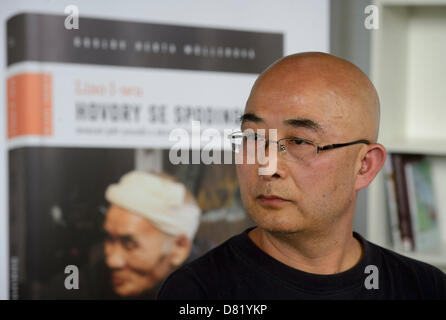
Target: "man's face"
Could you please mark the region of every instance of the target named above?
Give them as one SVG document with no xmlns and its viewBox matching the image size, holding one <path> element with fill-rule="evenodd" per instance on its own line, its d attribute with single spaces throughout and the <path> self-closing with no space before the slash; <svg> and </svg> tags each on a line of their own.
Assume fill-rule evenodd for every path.
<svg viewBox="0 0 446 320">
<path fill-rule="evenodd" d="M 115 205 L 111 205 L 107 213 L 106 220 L 104 226 L 106 232 L 108 236 L 105 245 L 106 264 L 110 268 L 112 285 L 115 293 L 121 296 L 133 296 L 151 288 L 165 277 L 169 268 L 168 256 L 162 251 L 170 237 L 152 226 L 148 220 L 140 216 Z"/>
<path fill-rule="evenodd" d="M 319 152 L 317 160 L 292 162 L 286 160 L 278 153 L 277 158 L 277 168 L 273 175 L 258 175 L 259 164 L 237 164 L 237 174 L 241 189 L 241 195 L 244 206 L 250 216 L 262 229 L 279 232 L 319 231 L 324 233 L 347 212 L 353 212 L 356 195 L 354 188 L 355 180 L 354 163 L 362 144 Z M 286 73 L 275 79 L 267 79 L 259 82 L 252 92 L 245 109 L 245 114 L 254 114 L 258 119 L 251 117 L 242 123 L 242 129 L 264 129 L 267 134 L 269 129 L 277 129 L 277 138 L 294 137 L 304 138 L 315 142 L 322 146 L 329 144 L 348 142 L 363 138 L 353 135 L 355 123 L 350 113 L 346 110 L 344 101 L 340 98 L 322 82 L 301 80 L 291 77 L 287 79 Z M 285 121 L 293 119 L 307 119 L 315 123 L 318 129 L 303 125 L 309 121 Z M 287 201 L 265 199 L 261 195 L 281 197 Z M 277 149 L 277 144 L 270 144 L 271 147 Z"/>
</svg>

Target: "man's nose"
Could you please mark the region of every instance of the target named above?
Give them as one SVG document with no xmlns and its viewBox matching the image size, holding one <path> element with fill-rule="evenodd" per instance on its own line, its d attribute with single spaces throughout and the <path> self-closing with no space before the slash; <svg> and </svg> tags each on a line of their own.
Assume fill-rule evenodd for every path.
<svg viewBox="0 0 446 320">
<path fill-rule="evenodd" d="M 271 181 L 276 179 L 285 178 L 286 174 L 286 172 L 283 168 L 278 162 L 274 170 L 269 171 L 271 172 L 267 172 L 270 174 L 259 174 L 262 178 L 268 181 Z M 275 167 L 270 167 L 273 168 Z M 267 167 L 266 165 L 265 167 Z"/>
<path fill-rule="evenodd" d="M 259 175 L 263 176 L 264 179 L 269 180 L 280 178 L 284 178 L 286 174 L 285 165 L 284 167 L 283 161 L 280 150 L 280 145 L 275 141 L 271 141 L 273 142 L 268 142 L 265 146 L 264 159 L 263 163 L 259 163 Z"/>
<path fill-rule="evenodd" d="M 111 269 L 116 269 L 123 268 L 125 265 L 125 260 L 124 253 L 122 249 L 119 245 L 111 244 L 106 244 L 105 249 L 106 262 L 107 266 Z"/>
</svg>

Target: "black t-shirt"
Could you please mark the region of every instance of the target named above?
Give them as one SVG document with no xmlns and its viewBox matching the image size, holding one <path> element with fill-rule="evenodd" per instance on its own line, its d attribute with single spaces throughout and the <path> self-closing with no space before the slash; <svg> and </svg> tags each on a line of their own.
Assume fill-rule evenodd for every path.
<svg viewBox="0 0 446 320">
<path fill-rule="evenodd" d="M 158 294 L 158 299 L 177 300 L 206 299 L 220 300 L 245 299 L 263 299 L 268 300 L 285 299 L 446 299 L 446 275 L 437 268 L 422 262 L 408 258 L 369 242 L 355 232 L 353 234 L 361 243 L 363 250 L 362 258 L 355 266 L 341 273 L 330 275 L 321 275 L 304 272 L 285 265 L 262 251 L 247 235 L 251 228 L 238 235 L 233 237 L 201 257 L 183 266 L 168 277 L 164 282 Z"/>
</svg>

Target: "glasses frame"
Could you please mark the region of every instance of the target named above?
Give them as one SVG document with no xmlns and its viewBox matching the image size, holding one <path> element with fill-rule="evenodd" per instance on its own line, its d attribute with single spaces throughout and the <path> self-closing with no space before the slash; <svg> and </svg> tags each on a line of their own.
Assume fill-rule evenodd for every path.
<svg viewBox="0 0 446 320">
<path fill-rule="evenodd" d="M 317 159 L 319 152 L 322 151 L 330 150 L 356 144 L 363 143 L 368 145 L 372 143 L 365 139 L 361 139 L 350 142 L 342 143 L 328 144 L 330 145 L 320 146 L 316 143 L 310 140 L 302 138 L 295 137 L 291 138 L 283 138 L 276 140 L 266 139 L 266 137 L 255 133 L 249 133 L 254 134 L 265 138 L 265 149 L 269 144 L 270 142 L 277 143 L 279 153 L 286 152 L 286 145 L 279 143 L 282 141 L 296 141 L 296 140 L 308 143 L 314 145 L 316 149 L 316 159 Z M 235 135 L 241 135 L 241 139 L 242 138 L 247 135 L 242 131 L 237 131 L 226 136 L 232 141 Z"/>
</svg>

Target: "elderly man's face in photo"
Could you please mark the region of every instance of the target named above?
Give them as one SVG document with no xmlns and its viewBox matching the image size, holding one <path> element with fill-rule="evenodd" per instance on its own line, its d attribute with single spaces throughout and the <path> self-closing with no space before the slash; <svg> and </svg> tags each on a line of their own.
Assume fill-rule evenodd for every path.
<svg viewBox="0 0 446 320">
<path fill-rule="evenodd" d="M 370 119 L 377 116 L 360 103 L 369 99 L 364 90 L 356 90 L 358 80 L 340 68 L 338 75 L 333 68 L 325 66 L 323 62 L 315 68 L 310 67 L 312 62 L 301 61 L 299 65 L 283 63 L 262 75 L 254 86 L 246 105 L 242 130 L 251 129 L 255 131 L 264 128 L 268 138 L 268 129 L 277 129 L 277 139 L 295 137 L 311 140 L 321 146 L 331 144 L 349 142 L 360 139 L 374 139 L 373 134 L 376 130 L 376 119 Z M 368 147 L 364 144 L 356 144 L 351 146 L 320 152 L 317 157 L 298 158 L 294 161 L 287 160 L 281 154 L 277 154 L 277 168 L 272 175 L 259 175 L 258 164 L 237 164 L 237 173 L 241 189 L 242 200 L 247 211 L 255 222 L 263 229 L 280 232 L 317 231 L 327 231 L 346 212 L 354 207 L 356 183 L 357 166 L 359 154 Z M 269 150 L 277 151 L 277 144 L 270 144 Z M 267 198 L 273 196 L 279 197 L 285 200 Z"/>
<path fill-rule="evenodd" d="M 157 229 L 146 219 L 140 216 L 115 205 L 111 205 L 107 213 L 106 220 L 104 226 L 107 236 L 105 244 L 105 251 L 106 263 L 111 271 L 111 281 L 115 293 L 123 297 L 137 295 L 151 288 L 164 278 L 169 265 L 168 257 L 163 251 L 169 236 Z"/>
</svg>

